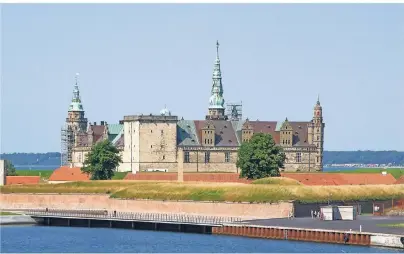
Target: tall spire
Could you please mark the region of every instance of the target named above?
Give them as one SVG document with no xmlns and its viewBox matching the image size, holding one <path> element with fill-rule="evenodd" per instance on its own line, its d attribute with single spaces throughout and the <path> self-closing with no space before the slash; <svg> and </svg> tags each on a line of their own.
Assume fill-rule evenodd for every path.
<svg viewBox="0 0 404 254">
<path fill-rule="evenodd" d="M 320 105 L 320 95 L 318 93 L 317 105 Z"/>
<path fill-rule="evenodd" d="M 207 116 L 206 114 L 206 119 L 212 120 L 214 119 L 219 120 L 227 120 L 227 116 L 225 114 L 225 109 L 224 105 L 225 101 L 223 97 L 223 92 L 222 79 L 220 67 L 219 48 L 219 43 L 217 40 L 216 45 L 216 57 L 213 71 L 212 82 L 211 95 L 209 101 L 209 112 Z"/>
<path fill-rule="evenodd" d="M 80 96 L 80 93 L 78 85 L 78 79 L 79 73 L 76 73 L 75 78 L 75 83 L 73 91 L 73 97 L 71 103 L 69 107 L 69 111 L 83 111 L 83 108 Z"/>
<path fill-rule="evenodd" d="M 213 91 L 215 86 L 218 87 L 219 92 L 220 96 L 223 96 L 223 91 L 222 78 L 220 64 L 219 51 L 219 47 L 220 45 L 218 41 L 216 43 L 216 47 L 217 51 L 216 58 L 214 65 L 212 81 L 212 84 L 211 95 L 213 95 Z"/>
<path fill-rule="evenodd" d="M 219 45 L 218 39 L 216 44 L 217 52 L 217 56 L 216 54 L 217 58 L 218 60 L 219 58 L 219 49 L 220 43 Z"/>
</svg>

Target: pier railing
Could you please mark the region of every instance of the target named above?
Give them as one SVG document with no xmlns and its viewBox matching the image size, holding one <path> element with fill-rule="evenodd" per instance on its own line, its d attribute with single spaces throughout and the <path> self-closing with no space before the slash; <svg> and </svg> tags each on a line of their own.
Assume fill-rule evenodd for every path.
<svg viewBox="0 0 404 254">
<path fill-rule="evenodd" d="M 150 213 L 128 212 L 122 212 L 102 210 L 74 210 L 52 209 L 21 209 L 26 215 L 35 216 L 44 216 L 77 218 L 78 219 L 82 218 L 89 219 L 93 218 L 96 219 L 111 219 L 120 220 L 143 221 L 149 221 L 165 223 L 173 222 L 178 223 L 207 224 L 211 224 L 218 225 L 226 223 L 234 223 L 241 222 L 242 219 L 235 217 L 206 216 L 199 215 L 179 214 Z"/>
</svg>

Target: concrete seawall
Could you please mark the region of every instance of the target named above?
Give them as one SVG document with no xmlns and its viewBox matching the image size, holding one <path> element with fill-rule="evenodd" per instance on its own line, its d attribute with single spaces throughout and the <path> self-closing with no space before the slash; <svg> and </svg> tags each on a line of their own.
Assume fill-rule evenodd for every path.
<svg viewBox="0 0 404 254">
<path fill-rule="evenodd" d="M 0 208 L 7 209 L 51 208 L 64 209 L 97 209 L 114 210 L 124 212 L 168 213 L 214 216 L 220 216 L 239 217 L 245 220 L 253 219 L 284 218 L 293 210 L 293 203 L 289 202 L 252 204 L 248 203 L 216 202 L 175 201 L 139 200 L 128 200 L 111 198 L 107 195 L 81 194 L 2 194 L 0 197 Z"/>
<path fill-rule="evenodd" d="M 38 223 L 30 216 L 22 215 L 13 215 L 11 216 L 0 216 L 0 225 L 17 225 L 30 224 L 34 224 Z"/>
<path fill-rule="evenodd" d="M 404 249 L 404 233 L 403 231 L 403 236 L 392 235 L 386 234 L 372 235 L 370 240 L 370 244 L 373 246 L 379 246 L 396 248 L 400 248 Z"/>
</svg>

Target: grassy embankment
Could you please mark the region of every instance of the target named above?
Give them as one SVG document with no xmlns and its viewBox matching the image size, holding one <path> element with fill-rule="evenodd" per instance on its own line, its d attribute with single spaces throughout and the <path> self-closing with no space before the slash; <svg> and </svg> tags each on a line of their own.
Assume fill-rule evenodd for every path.
<svg viewBox="0 0 404 254">
<path fill-rule="evenodd" d="M 273 202 L 291 200 L 297 200 L 305 202 L 317 202 L 331 200 L 378 200 L 402 197 L 404 193 L 404 185 L 368 185 L 346 186 L 313 186 L 297 185 L 275 184 L 250 184 L 228 183 L 189 183 L 167 182 L 143 181 L 91 181 L 89 182 L 75 182 L 59 184 L 21 185 L 16 185 L 4 186 L 0 188 L 1 193 L 89 193 L 108 194 L 114 198 L 137 199 L 172 200 L 216 201 L 249 202 Z"/>
<path fill-rule="evenodd" d="M 387 227 L 400 228 L 404 228 L 404 223 L 399 223 L 395 224 L 377 224 L 377 226 L 382 227 Z"/>
<path fill-rule="evenodd" d="M 282 177 L 267 177 L 269 178 L 264 178 L 253 181 L 252 184 L 267 184 L 284 185 L 303 185 L 298 181 L 290 178 Z"/>
<path fill-rule="evenodd" d="M 49 178 L 53 172 L 53 170 L 16 170 L 18 176 L 40 176 L 41 178 L 41 179 L 45 180 L 45 181 L 49 179 Z M 128 172 L 115 172 L 115 174 L 113 178 L 113 180 L 121 180 L 125 177 Z"/>
<path fill-rule="evenodd" d="M 0 211 L 0 216 L 6 216 L 17 215 L 19 214 L 8 212 Z"/>
<path fill-rule="evenodd" d="M 404 169 L 400 168 L 386 168 L 388 169 L 380 168 L 359 168 L 355 169 L 346 169 L 338 171 L 327 171 L 330 173 L 380 173 L 384 171 L 386 171 L 392 175 L 397 179 L 404 175 Z"/>
</svg>

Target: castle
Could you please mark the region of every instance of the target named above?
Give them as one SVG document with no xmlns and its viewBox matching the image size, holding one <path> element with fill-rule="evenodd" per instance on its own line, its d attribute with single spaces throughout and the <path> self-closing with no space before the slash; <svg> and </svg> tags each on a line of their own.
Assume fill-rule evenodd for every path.
<svg viewBox="0 0 404 254">
<path fill-rule="evenodd" d="M 270 133 L 278 146 L 282 146 L 286 155 L 285 168 L 281 170 L 286 172 L 307 171 L 322 171 L 324 135 L 324 124 L 322 114 L 322 107 L 318 98 L 314 107 L 312 120 L 306 122 L 282 121 L 252 121 L 239 117 L 237 107 L 233 107 L 230 114 L 226 114 L 219 54 L 219 44 L 217 43 L 210 98 L 208 110 L 205 120 L 188 120 L 180 119 L 165 108 L 157 115 L 132 115 L 126 116 L 117 124 L 110 124 L 103 121 L 91 123 L 86 118 L 79 91 L 77 77 L 65 127 L 62 128 L 62 165 L 68 164 L 78 167 L 82 166 L 86 155 L 94 144 L 108 138 L 119 150 L 123 161 L 116 171 L 130 171 L 134 173 L 141 171 L 158 171 L 173 172 L 177 171 L 179 160 L 183 166 L 184 172 L 240 172 L 236 165 L 238 148 L 242 142 L 248 141 L 254 133 Z"/>
</svg>

